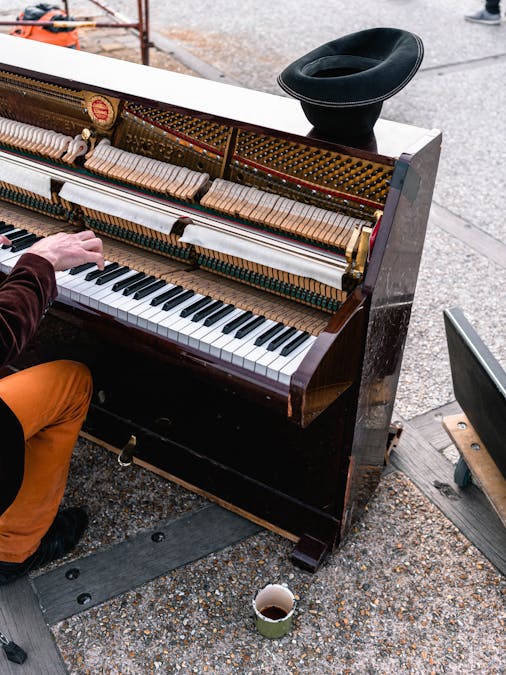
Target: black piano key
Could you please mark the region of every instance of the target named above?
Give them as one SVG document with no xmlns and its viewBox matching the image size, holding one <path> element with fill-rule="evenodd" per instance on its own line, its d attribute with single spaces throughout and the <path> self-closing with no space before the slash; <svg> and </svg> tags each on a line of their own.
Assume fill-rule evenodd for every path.
<svg viewBox="0 0 506 675">
<path fill-rule="evenodd" d="M 102 275 L 96 279 L 96 285 L 103 285 L 122 275 L 126 274 L 131 269 L 127 266 L 122 266 L 106 274 Z"/>
<path fill-rule="evenodd" d="M 25 229 L 23 229 L 8 236 L 11 243 L 2 245 L 2 248 L 5 249 L 9 248 L 16 240 L 21 238 L 30 233 Z"/>
<path fill-rule="evenodd" d="M 221 329 L 224 334 L 228 334 L 234 330 L 238 328 L 244 323 L 250 319 L 254 314 L 250 311 L 245 311 L 235 319 L 227 324 Z"/>
<path fill-rule="evenodd" d="M 146 286 L 150 285 L 152 282 L 156 280 L 154 276 L 145 276 L 144 279 L 138 281 L 130 284 L 123 289 L 123 295 L 127 296 L 134 293 L 139 290 L 140 290 Z"/>
<path fill-rule="evenodd" d="M 286 329 L 283 333 L 270 342 L 267 347 L 266 346 L 267 351 L 274 351 L 280 347 L 284 342 L 297 333 L 297 329 L 292 327 Z"/>
<path fill-rule="evenodd" d="M 74 267 L 69 270 L 69 274 L 72 275 L 76 275 L 89 269 L 96 267 L 96 264 L 92 262 L 88 262 L 90 263 L 85 263 Z"/>
<path fill-rule="evenodd" d="M 26 236 L 24 235 L 30 234 L 26 229 L 22 229 L 18 231 L 9 236 L 9 239 L 13 242 L 20 238 Z"/>
<path fill-rule="evenodd" d="M 181 311 L 180 316 L 183 318 L 187 317 L 196 312 L 207 305 L 212 302 L 212 298 L 208 296 L 200 299 L 194 303 L 189 306 L 185 308 Z"/>
<path fill-rule="evenodd" d="M 253 331 L 260 325 L 266 321 L 265 316 L 258 316 L 237 331 L 234 338 L 241 339 L 246 336 Z"/>
<path fill-rule="evenodd" d="M 309 332 L 302 332 L 284 347 L 282 349 L 280 353 L 282 356 L 286 356 L 295 350 L 295 349 L 309 338 Z"/>
<path fill-rule="evenodd" d="M 12 241 L 16 243 L 20 243 L 25 240 L 28 239 L 32 239 L 37 238 L 36 234 L 30 232 L 26 232 L 24 235 L 20 236 L 16 236 Z"/>
<path fill-rule="evenodd" d="M 141 299 L 162 288 L 166 285 L 166 282 L 162 280 L 159 280 L 151 284 L 136 292 L 133 297 L 136 300 Z"/>
<path fill-rule="evenodd" d="M 0 234 L 4 234 L 11 231 L 15 229 L 15 228 L 13 225 L 7 224 L 6 223 L 2 221 L 2 223 L 0 226 Z"/>
<path fill-rule="evenodd" d="M 35 235 L 23 238 L 14 244 L 10 250 L 14 253 L 26 249 L 32 246 L 35 242 L 39 241 L 42 237 L 38 237 Z"/>
<path fill-rule="evenodd" d="M 194 291 L 188 290 L 181 293 L 169 300 L 162 306 L 162 310 L 166 311 L 180 304 L 188 299 L 194 295 Z"/>
<path fill-rule="evenodd" d="M 223 301 L 215 301 L 205 307 L 201 310 L 196 313 L 192 318 L 192 322 L 198 322 L 204 320 L 208 316 L 218 309 L 224 305 Z"/>
<path fill-rule="evenodd" d="M 115 283 L 112 288 L 113 291 L 120 291 L 129 285 L 138 281 L 145 278 L 146 274 L 140 272 L 132 275 Z"/>
<path fill-rule="evenodd" d="M 14 245 L 14 243 L 21 243 L 25 241 L 26 240 L 32 240 L 38 238 L 36 234 L 27 232 L 27 233 L 22 236 L 16 238 L 12 240 Z"/>
<path fill-rule="evenodd" d="M 269 329 L 264 333 L 261 334 L 254 342 L 255 346 L 259 346 L 263 344 L 268 341 L 280 332 L 285 327 L 283 323 L 278 323 Z"/>
<path fill-rule="evenodd" d="M 163 302 L 168 300 L 178 294 L 183 290 L 183 286 L 177 285 L 171 289 L 157 296 L 151 300 L 150 305 L 157 306 Z"/>
<path fill-rule="evenodd" d="M 204 326 L 208 327 L 213 325 L 225 316 L 234 311 L 235 307 L 232 305 L 226 305 L 206 318 L 204 322 Z"/>
<path fill-rule="evenodd" d="M 85 281 L 91 281 L 119 267 L 119 263 L 110 263 L 105 266 L 103 270 L 97 269 L 87 273 L 85 277 Z"/>
</svg>

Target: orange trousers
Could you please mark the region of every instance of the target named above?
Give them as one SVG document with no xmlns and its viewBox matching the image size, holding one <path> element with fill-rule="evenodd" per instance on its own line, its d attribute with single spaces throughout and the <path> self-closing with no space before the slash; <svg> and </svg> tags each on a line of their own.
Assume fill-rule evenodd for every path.
<svg viewBox="0 0 506 675">
<path fill-rule="evenodd" d="M 23 562 L 35 551 L 54 520 L 65 490 L 71 455 L 91 400 L 92 382 L 89 370 L 82 364 L 73 361 L 61 360 L 43 364 L 17 372 L 0 380 L 0 397 L 17 417 L 24 431 L 25 445 L 25 463 L 23 480 L 19 491 L 14 501 L 0 517 L 0 562 Z"/>
</svg>

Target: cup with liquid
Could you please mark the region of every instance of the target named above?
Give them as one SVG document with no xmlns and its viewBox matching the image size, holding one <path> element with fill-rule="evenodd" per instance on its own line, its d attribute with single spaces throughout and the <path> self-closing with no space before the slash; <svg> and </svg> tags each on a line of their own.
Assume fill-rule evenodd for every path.
<svg viewBox="0 0 506 675">
<path fill-rule="evenodd" d="M 291 629 L 293 616 L 295 608 L 295 599 L 293 593 L 288 589 L 286 585 L 274 584 L 269 584 L 255 594 L 253 601 L 254 619 L 257 630 L 264 636 L 270 638 L 280 638 L 287 634 Z"/>
</svg>

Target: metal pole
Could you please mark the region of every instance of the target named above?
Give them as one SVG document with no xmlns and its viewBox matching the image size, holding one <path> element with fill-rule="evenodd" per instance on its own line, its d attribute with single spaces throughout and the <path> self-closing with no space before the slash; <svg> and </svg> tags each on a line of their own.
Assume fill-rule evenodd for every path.
<svg viewBox="0 0 506 675">
<path fill-rule="evenodd" d="M 0 21 L 0 26 L 30 26 L 70 28 L 88 27 L 97 28 L 111 28 L 118 27 L 129 28 L 137 30 L 139 35 L 142 64 L 149 65 L 149 49 L 150 45 L 149 26 L 149 0 L 137 0 L 138 14 L 138 23 L 128 21 L 128 19 L 112 9 L 99 0 L 90 0 L 88 1 L 97 6 L 117 20 L 113 23 L 86 21 L 49 21 L 45 22 L 37 21 Z M 64 0 L 65 11 L 69 16 L 68 0 Z"/>
<path fill-rule="evenodd" d="M 139 0 L 139 10 L 142 11 L 144 9 L 144 15 L 142 18 L 141 48 L 141 57 L 143 65 L 149 66 L 149 46 L 150 48 L 149 39 L 149 0 L 143 0 L 144 7 L 143 9 L 141 6 L 141 0 Z"/>
<path fill-rule="evenodd" d="M 33 26 L 67 28 L 80 28 L 85 27 L 100 28 L 111 27 L 138 28 L 138 23 L 125 23 L 121 24 L 114 22 L 109 23 L 89 21 L 60 21 L 18 21 L 12 22 L 4 21 L 0 21 L 0 26 Z"/>
</svg>

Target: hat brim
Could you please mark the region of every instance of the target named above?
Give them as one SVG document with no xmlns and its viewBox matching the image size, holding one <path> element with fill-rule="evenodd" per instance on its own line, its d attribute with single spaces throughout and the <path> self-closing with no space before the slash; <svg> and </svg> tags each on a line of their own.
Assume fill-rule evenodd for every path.
<svg viewBox="0 0 506 675">
<path fill-rule="evenodd" d="M 330 108 L 340 108 L 365 106 L 383 101 L 395 95 L 413 78 L 420 66 L 423 59 L 423 43 L 419 37 L 407 31 L 391 28 L 374 28 L 351 34 L 327 43 L 296 60 L 281 72 L 278 78 L 278 84 L 287 93 L 300 101 Z"/>
</svg>

